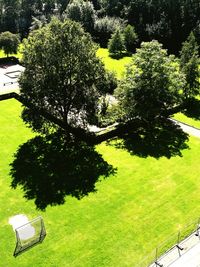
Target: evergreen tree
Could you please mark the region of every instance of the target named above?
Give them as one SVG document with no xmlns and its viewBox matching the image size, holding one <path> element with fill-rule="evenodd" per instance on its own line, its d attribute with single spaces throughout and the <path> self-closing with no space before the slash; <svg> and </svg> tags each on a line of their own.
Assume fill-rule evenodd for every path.
<svg viewBox="0 0 200 267">
<path fill-rule="evenodd" d="M 133 26 L 129 25 L 127 25 L 123 32 L 125 45 L 127 51 L 130 52 L 134 52 L 136 47 L 137 39 L 137 35 Z"/>
<path fill-rule="evenodd" d="M 185 42 L 183 44 L 182 49 L 180 53 L 181 57 L 180 58 L 180 67 L 183 73 L 185 74 L 186 78 L 186 85 L 184 89 L 184 94 L 185 98 L 192 97 L 196 96 L 199 92 L 200 88 L 199 77 L 200 74 L 199 69 L 199 60 L 198 51 L 199 47 L 192 31 L 189 36 Z"/>
<path fill-rule="evenodd" d="M 112 35 L 110 41 L 109 39 L 108 48 L 110 55 L 119 56 L 121 56 L 123 52 L 126 48 L 125 49 L 124 39 L 122 34 L 118 28 Z"/>
</svg>

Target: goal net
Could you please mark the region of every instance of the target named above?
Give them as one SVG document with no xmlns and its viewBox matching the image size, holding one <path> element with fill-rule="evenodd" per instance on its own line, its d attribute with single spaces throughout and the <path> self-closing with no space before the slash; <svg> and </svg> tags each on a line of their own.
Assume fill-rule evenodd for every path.
<svg viewBox="0 0 200 267">
<path fill-rule="evenodd" d="M 43 241 L 46 235 L 46 232 L 43 220 L 41 216 L 33 220 L 23 225 L 22 225 L 15 229 L 16 237 L 16 245 L 15 250 L 13 255 L 15 256 L 15 257 L 19 255 L 23 252 L 40 243 Z"/>
</svg>

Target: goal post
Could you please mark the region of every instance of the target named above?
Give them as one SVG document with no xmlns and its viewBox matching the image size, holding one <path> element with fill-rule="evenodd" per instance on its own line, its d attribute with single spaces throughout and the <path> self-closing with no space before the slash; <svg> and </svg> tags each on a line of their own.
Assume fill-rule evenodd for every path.
<svg viewBox="0 0 200 267">
<path fill-rule="evenodd" d="M 43 242 L 44 239 L 46 235 L 46 232 L 44 222 L 42 217 L 40 216 L 36 218 L 23 225 L 22 225 L 15 229 L 16 239 L 16 245 L 13 256 L 16 257 L 22 253 L 26 251 L 36 245 Z"/>
</svg>

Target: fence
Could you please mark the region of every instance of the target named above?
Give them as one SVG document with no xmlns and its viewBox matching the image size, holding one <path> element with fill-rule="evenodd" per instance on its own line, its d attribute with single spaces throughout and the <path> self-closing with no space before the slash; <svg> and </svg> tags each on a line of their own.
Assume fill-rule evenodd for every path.
<svg viewBox="0 0 200 267">
<path fill-rule="evenodd" d="M 199 219 L 189 224 L 182 229 L 177 233 L 173 235 L 162 243 L 142 260 L 137 266 L 138 267 L 166 267 L 173 263 L 175 261 L 188 251 L 194 246 L 198 243 L 200 242 L 200 217 Z"/>
</svg>

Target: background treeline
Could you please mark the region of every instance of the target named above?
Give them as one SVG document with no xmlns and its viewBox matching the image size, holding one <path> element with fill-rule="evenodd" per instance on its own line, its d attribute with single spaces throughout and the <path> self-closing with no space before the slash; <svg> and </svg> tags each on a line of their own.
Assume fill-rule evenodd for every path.
<svg viewBox="0 0 200 267">
<path fill-rule="evenodd" d="M 122 17 L 127 20 L 130 24 L 134 25 L 137 32 L 141 40 L 148 41 L 154 38 L 163 43 L 165 47 L 169 49 L 171 52 L 176 53 L 180 50 L 181 44 L 187 37 L 191 30 L 195 31 L 197 36 L 199 34 L 200 14 L 200 0 L 130 0 L 107 0 L 106 3 L 106 13 L 113 16 L 113 15 Z"/>
<path fill-rule="evenodd" d="M 106 47 L 111 34 L 118 28 L 124 28 L 125 25 L 133 25 L 138 36 L 138 42 L 156 39 L 160 42 L 172 53 L 177 54 L 181 47 L 182 42 L 184 41 L 192 30 L 196 36 L 198 43 L 200 43 L 200 0 L 108 0 L 93 0 L 89 1 L 77 0 L 13 0 L 0 0 L 0 32 L 9 31 L 13 33 L 19 33 L 21 38 L 27 36 L 30 30 L 40 27 L 49 21 L 53 15 L 62 18 L 69 17 L 77 21 L 80 21 L 87 31 L 91 33 L 95 41 L 99 42 L 102 46 Z"/>
</svg>

